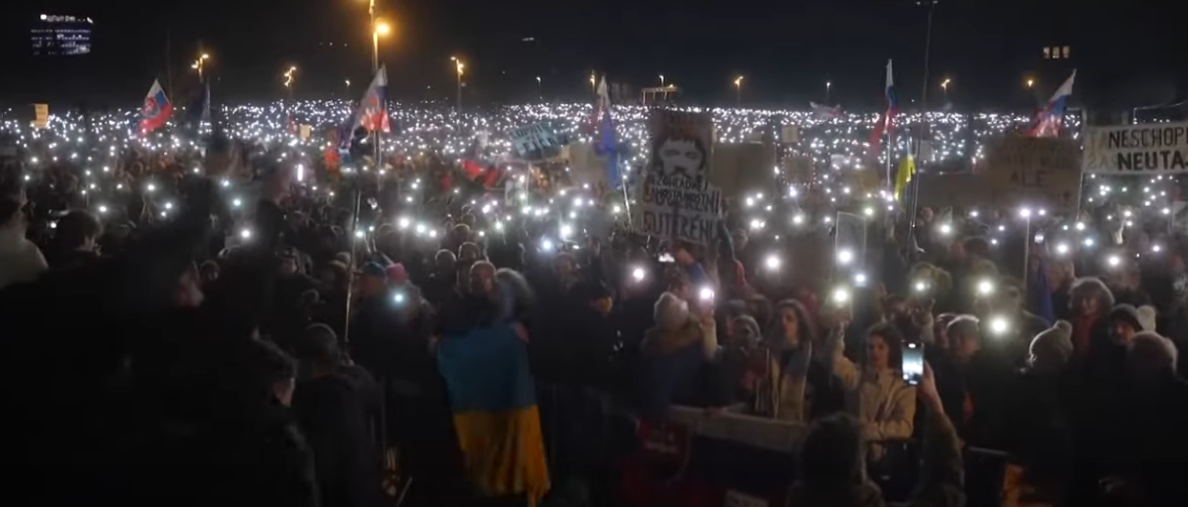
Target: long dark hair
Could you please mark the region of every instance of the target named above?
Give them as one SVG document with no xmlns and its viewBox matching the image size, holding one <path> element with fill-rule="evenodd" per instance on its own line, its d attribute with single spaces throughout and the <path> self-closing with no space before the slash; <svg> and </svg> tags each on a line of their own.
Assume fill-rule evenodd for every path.
<svg viewBox="0 0 1188 507">
<path fill-rule="evenodd" d="M 904 340 L 903 335 L 897 327 L 889 323 L 880 323 L 874 325 L 866 331 L 866 337 L 877 336 L 881 337 L 889 348 L 888 366 L 895 370 L 902 370 L 903 353 L 902 352 Z M 866 357 L 866 347 L 864 346 L 862 352 L 864 365 L 870 360 Z"/>
</svg>

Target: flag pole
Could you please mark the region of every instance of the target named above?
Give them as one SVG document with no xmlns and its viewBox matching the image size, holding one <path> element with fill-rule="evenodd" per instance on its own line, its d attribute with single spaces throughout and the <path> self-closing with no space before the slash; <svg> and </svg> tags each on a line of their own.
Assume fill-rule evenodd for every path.
<svg viewBox="0 0 1188 507">
<path fill-rule="evenodd" d="M 930 75 L 930 61 L 931 35 L 933 24 L 934 10 L 938 0 L 930 0 L 928 9 L 923 72 L 921 103 L 922 112 L 920 128 L 915 146 L 915 174 L 912 174 L 908 211 L 909 215 L 909 245 L 915 245 L 915 230 L 917 215 L 916 209 L 918 205 L 919 175 L 922 163 L 920 156 L 925 127 L 930 127 L 928 116 L 928 94 Z"/>
</svg>

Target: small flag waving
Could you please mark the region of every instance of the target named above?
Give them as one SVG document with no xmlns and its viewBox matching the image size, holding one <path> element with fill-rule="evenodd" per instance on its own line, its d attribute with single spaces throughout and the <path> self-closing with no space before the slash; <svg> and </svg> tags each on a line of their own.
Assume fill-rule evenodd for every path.
<svg viewBox="0 0 1188 507">
<path fill-rule="evenodd" d="M 597 149 L 600 154 L 607 157 L 606 168 L 607 183 L 609 188 L 617 188 L 621 186 L 621 175 L 619 170 L 616 133 L 615 127 L 611 113 L 610 103 L 605 76 L 603 76 L 597 89 L 598 97 L 598 104 L 596 109 L 600 111 L 601 119 L 599 125 L 601 132 L 600 140 Z"/>
<path fill-rule="evenodd" d="M 894 189 L 894 196 L 897 201 L 901 201 L 903 193 L 914 176 L 916 172 L 916 165 L 913 157 L 909 153 L 901 162 L 897 172 Z"/>
<path fill-rule="evenodd" d="M 160 86 L 158 81 L 155 80 L 147 95 L 141 111 L 141 120 L 139 125 L 142 135 L 157 129 L 165 125 L 169 118 L 172 112 L 172 106 L 168 98 Z"/>
<path fill-rule="evenodd" d="M 868 142 L 871 153 L 876 154 L 881 151 L 881 145 L 884 134 L 890 135 L 894 129 L 894 117 L 898 111 L 898 105 L 897 96 L 894 89 L 892 60 L 888 60 L 886 68 L 885 96 L 887 103 L 887 109 L 884 115 L 876 121 L 875 127 Z"/>
<path fill-rule="evenodd" d="M 389 132 L 390 126 L 385 104 L 383 88 L 387 86 L 386 67 L 381 65 L 360 104 L 355 116 L 354 126 L 360 125 L 372 132 L 376 131 Z"/>
<path fill-rule="evenodd" d="M 1063 120 L 1067 99 L 1071 96 L 1076 74 L 1075 69 L 1072 74 L 1057 90 L 1045 106 L 1037 115 L 1032 127 L 1026 134 L 1032 137 L 1058 137 L 1063 127 Z"/>
</svg>

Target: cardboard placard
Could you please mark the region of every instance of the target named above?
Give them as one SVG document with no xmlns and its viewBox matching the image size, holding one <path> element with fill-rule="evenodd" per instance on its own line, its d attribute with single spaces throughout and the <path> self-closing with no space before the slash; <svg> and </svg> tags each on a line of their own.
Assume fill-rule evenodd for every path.
<svg viewBox="0 0 1188 507">
<path fill-rule="evenodd" d="M 1075 209 L 1080 181 L 1080 171 L 1081 163 L 1079 145 L 1072 139 L 1009 136 L 989 140 L 986 144 L 987 156 L 983 163 L 979 163 L 979 174 L 994 193 L 1003 196 L 1012 205 L 1018 204 L 1047 206 L 1061 210 Z"/>
<path fill-rule="evenodd" d="M 696 113 L 668 110 L 658 110 L 653 113 L 651 127 L 650 163 L 645 169 L 638 199 L 639 211 L 633 214 L 634 225 L 642 233 L 700 244 L 711 244 L 716 240 L 717 223 L 721 216 L 721 190 L 710 182 L 712 151 L 712 117 L 707 113 Z"/>
</svg>

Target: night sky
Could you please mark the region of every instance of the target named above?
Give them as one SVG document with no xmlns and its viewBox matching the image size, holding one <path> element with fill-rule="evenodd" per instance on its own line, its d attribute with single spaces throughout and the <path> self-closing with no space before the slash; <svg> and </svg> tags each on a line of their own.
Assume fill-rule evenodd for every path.
<svg viewBox="0 0 1188 507">
<path fill-rule="evenodd" d="M 589 71 L 607 72 L 610 81 L 637 87 L 659 85 L 658 74 L 684 88 L 683 102 L 710 105 L 734 104 L 733 77 L 744 74 L 743 99 L 746 104 L 805 108 L 809 100 L 824 101 L 825 80 L 833 81 L 832 101 L 851 109 L 875 109 L 880 105 L 885 61 L 895 59 L 897 89 L 906 108 L 920 98 L 927 9 L 910 0 L 761 1 L 757 0 L 614 0 L 595 2 L 528 0 L 381 0 L 377 9 L 395 28 L 394 36 L 381 41 L 381 59 L 389 65 L 390 95 L 401 100 L 452 98 L 455 84 L 450 55 L 460 55 L 467 63 L 467 99 L 485 103 L 537 100 L 536 76 L 541 76 L 546 100 L 587 100 Z M 299 67 L 296 93 L 300 97 L 346 96 L 345 78 L 352 80 L 352 96 L 359 95 L 369 77 L 370 41 L 364 0 L 210 0 L 189 2 L 68 0 L 53 2 L 8 2 L 0 19 L 1 104 L 40 101 L 137 105 L 155 76 L 167 86 L 167 61 L 172 67 L 172 84 L 178 94 L 196 81 L 190 66 L 200 44 L 215 58 L 207 70 L 214 79 L 214 95 L 228 101 L 272 99 L 283 94 L 280 73 L 291 64 Z M 941 0 L 934 14 L 931 93 L 934 103 L 940 99 L 939 81 L 947 76 L 954 79 L 949 98 L 961 109 L 1027 109 L 1052 92 L 1074 67 L 1078 68 L 1078 99 L 1095 107 L 1127 107 L 1176 100 L 1188 86 L 1188 37 L 1170 0 L 1134 0 L 1127 2 L 1073 2 L 1069 0 Z M 32 58 L 28 31 L 41 12 L 90 16 L 95 20 L 94 53 L 84 57 Z M 1043 45 L 1070 45 L 1073 59 L 1047 62 L 1040 58 Z M 1040 85 L 1029 93 L 1023 85 L 1026 76 L 1035 76 Z"/>
</svg>

